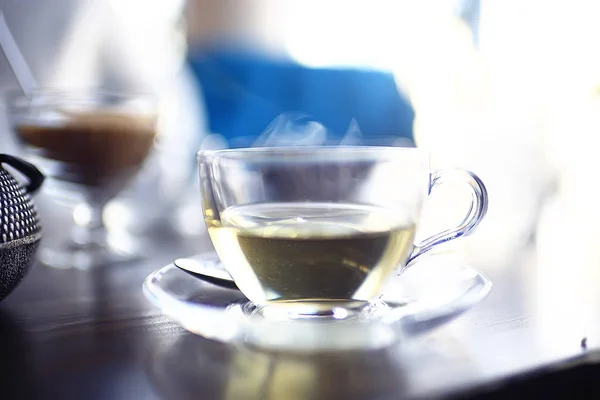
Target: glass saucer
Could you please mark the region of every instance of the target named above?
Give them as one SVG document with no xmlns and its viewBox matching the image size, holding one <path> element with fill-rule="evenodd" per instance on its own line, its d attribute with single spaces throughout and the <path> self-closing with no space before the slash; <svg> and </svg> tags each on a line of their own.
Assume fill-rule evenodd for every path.
<svg viewBox="0 0 600 400">
<path fill-rule="evenodd" d="M 189 331 L 207 338 L 223 342 L 248 345 L 277 350 L 323 350 L 380 348 L 407 337 L 421 334 L 449 321 L 485 298 L 491 290 L 492 283 L 475 269 L 447 255 L 442 254 L 424 256 L 398 276 L 392 278 L 383 295 L 377 300 L 370 303 L 354 315 L 340 315 L 325 319 L 304 319 L 298 320 L 265 316 L 238 290 L 223 288 L 196 278 L 171 264 L 151 273 L 144 282 L 143 290 L 146 297 L 164 313 Z M 193 257 L 211 267 L 219 264 L 216 254 L 212 252 Z"/>
</svg>

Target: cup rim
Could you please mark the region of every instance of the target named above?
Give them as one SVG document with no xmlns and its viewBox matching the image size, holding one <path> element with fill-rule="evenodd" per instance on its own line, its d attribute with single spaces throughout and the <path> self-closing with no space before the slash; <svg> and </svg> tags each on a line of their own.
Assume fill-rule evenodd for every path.
<svg viewBox="0 0 600 400">
<path fill-rule="evenodd" d="M 251 159 L 255 157 L 264 157 L 289 155 L 294 156 L 321 155 L 325 153 L 333 156 L 333 153 L 358 156 L 363 155 L 374 155 L 378 156 L 402 153 L 407 153 L 420 154 L 424 157 L 429 157 L 429 152 L 423 149 L 415 147 L 370 146 L 349 146 L 345 145 L 341 146 L 332 145 L 332 146 L 323 145 L 321 146 L 292 146 L 270 147 L 257 147 L 226 149 L 206 150 L 201 150 L 197 152 L 197 159 L 199 160 L 211 157 L 222 159 L 241 160 Z"/>
<path fill-rule="evenodd" d="M 145 98 L 154 102 L 158 102 L 158 95 L 149 91 L 117 90 L 99 87 L 95 87 L 71 89 L 64 89 L 49 87 L 35 89 L 31 94 L 25 94 L 22 90 L 18 89 L 8 90 L 0 101 L 4 103 L 9 109 L 24 109 L 36 107 L 42 107 L 46 105 L 42 104 L 37 105 L 32 104 L 36 95 L 46 96 L 52 98 L 64 100 L 65 99 L 88 99 L 99 96 L 107 96 L 119 99 Z M 18 101 L 28 101 L 28 104 L 16 104 Z"/>
</svg>

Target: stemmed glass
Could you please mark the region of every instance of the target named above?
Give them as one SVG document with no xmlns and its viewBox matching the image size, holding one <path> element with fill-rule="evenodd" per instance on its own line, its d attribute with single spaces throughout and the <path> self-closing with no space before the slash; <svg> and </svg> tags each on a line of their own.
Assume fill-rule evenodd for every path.
<svg viewBox="0 0 600 400">
<path fill-rule="evenodd" d="M 137 173 L 152 150 L 157 132 L 157 101 L 152 95 L 98 91 L 73 92 L 40 90 L 28 95 L 10 93 L 7 103 L 9 119 L 15 134 L 31 161 L 38 165 L 50 178 L 53 198 L 75 200 L 76 205 L 73 209 L 73 227 L 67 239 L 58 244 L 50 238 L 40 250 L 40 260 L 47 265 L 66 268 L 71 267 L 86 268 L 130 260 L 138 256 L 133 249 L 118 245 L 111 241 L 103 222 L 102 215 L 105 205 L 120 192 Z"/>
</svg>

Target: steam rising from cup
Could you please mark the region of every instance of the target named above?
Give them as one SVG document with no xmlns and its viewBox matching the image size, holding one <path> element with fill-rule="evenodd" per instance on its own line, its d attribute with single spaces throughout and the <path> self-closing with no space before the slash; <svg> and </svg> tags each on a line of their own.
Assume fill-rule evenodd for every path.
<svg viewBox="0 0 600 400">
<path fill-rule="evenodd" d="M 287 112 L 279 115 L 273 121 L 254 142 L 252 147 L 267 147 L 300 146 L 343 145 L 359 145 L 363 143 L 361 131 L 355 119 L 352 119 L 345 135 L 340 141 L 336 141 L 330 138 L 329 131 L 323 124 L 314 120 L 310 115 L 299 112 Z"/>
<path fill-rule="evenodd" d="M 340 142 L 340 145 L 350 146 L 355 145 L 359 145 L 363 144 L 363 139 L 362 134 L 358 125 L 357 121 L 353 118 L 350 123 L 345 135 Z"/>
</svg>

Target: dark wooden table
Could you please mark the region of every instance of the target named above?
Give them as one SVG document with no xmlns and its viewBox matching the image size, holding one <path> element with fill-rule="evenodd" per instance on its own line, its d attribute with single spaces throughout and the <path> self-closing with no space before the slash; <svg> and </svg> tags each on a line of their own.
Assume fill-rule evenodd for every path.
<svg viewBox="0 0 600 400">
<path fill-rule="evenodd" d="M 587 386 L 587 370 L 571 376 L 569 371 L 587 361 L 594 368 L 595 353 L 589 350 L 600 343 L 600 304 L 599 297 L 585 300 L 590 308 L 582 314 L 588 324 L 582 328 L 567 324 L 577 312 L 543 303 L 554 297 L 558 303 L 569 306 L 566 294 L 539 287 L 539 268 L 534 265 L 532 252 L 525 251 L 510 264 L 500 267 L 478 266 L 496 283 L 491 295 L 474 309 L 445 326 L 421 337 L 377 351 L 342 353 L 304 354 L 271 353 L 242 348 L 234 348 L 189 334 L 150 305 L 142 295 L 141 283 L 150 272 L 170 262 L 173 258 L 210 247 L 206 238 L 182 240 L 171 238 L 149 248 L 148 260 L 132 265 L 114 265 L 88 271 L 51 269 L 36 264 L 20 287 L 0 305 L 0 399 L 242 399 L 367 398 L 372 399 L 417 398 L 437 396 L 474 396 L 493 397 L 517 393 L 540 394 L 543 388 L 570 393 Z M 587 336 L 587 349 L 582 348 L 582 337 Z M 565 373 L 553 373 L 570 367 Z"/>
</svg>

